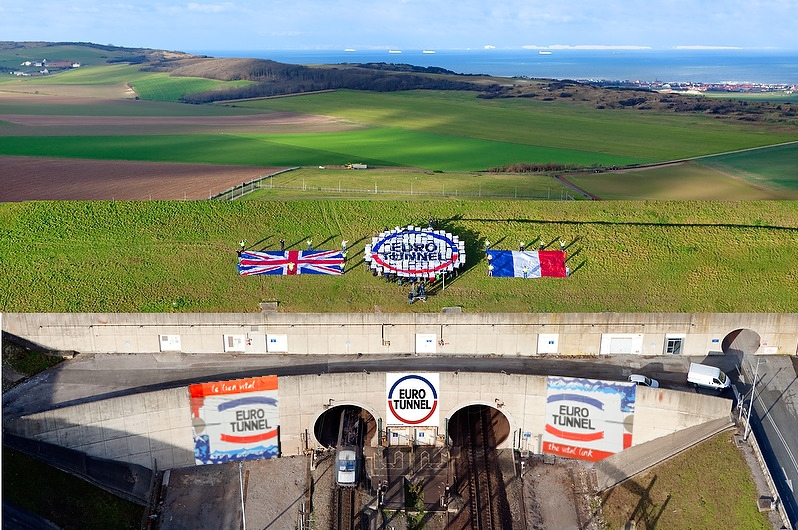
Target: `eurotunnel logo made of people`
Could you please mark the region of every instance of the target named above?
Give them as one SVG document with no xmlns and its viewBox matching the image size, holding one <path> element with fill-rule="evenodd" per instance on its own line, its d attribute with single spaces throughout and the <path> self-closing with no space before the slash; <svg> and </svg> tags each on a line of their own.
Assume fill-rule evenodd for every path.
<svg viewBox="0 0 798 530">
<path fill-rule="evenodd" d="M 387 373 L 386 378 L 388 417 L 388 423 L 395 425 L 432 426 L 438 426 L 438 396 L 439 374 L 397 374 Z"/>
<path fill-rule="evenodd" d="M 465 263 L 465 244 L 455 235 L 430 228 L 415 227 L 411 225 L 406 228 L 397 227 L 392 230 L 387 230 L 372 239 L 372 243 L 365 246 L 365 260 L 371 268 L 384 274 L 395 274 L 406 277 L 433 277 L 437 274 L 458 269 Z"/>
</svg>

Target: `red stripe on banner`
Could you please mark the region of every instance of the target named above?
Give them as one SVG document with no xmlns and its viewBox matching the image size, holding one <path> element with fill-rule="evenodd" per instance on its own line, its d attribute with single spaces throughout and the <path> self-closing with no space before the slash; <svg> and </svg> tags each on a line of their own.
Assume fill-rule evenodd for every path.
<svg viewBox="0 0 798 530">
<path fill-rule="evenodd" d="M 288 262 L 286 266 L 286 275 L 293 275 L 297 274 L 298 265 L 299 257 L 299 250 L 292 250 L 287 252 L 288 258 L 287 256 Z"/>
<path fill-rule="evenodd" d="M 623 436 L 623 448 L 626 449 L 632 446 L 632 433 L 626 432 Z"/>
<path fill-rule="evenodd" d="M 278 390 L 278 380 L 277 376 L 261 376 L 261 377 L 196 384 L 189 386 L 190 396 L 193 398 L 216 395 L 239 394 L 249 392 Z"/>
<path fill-rule="evenodd" d="M 603 451 L 572 446 L 548 442 L 544 442 L 543 447 L 543 453 L 549 454 L 553 454 L 569 458 L 592 462 L 596 462 L 613 455 L 613 452 Z"/>
<path fill-rule="evenodd" d="M 402 418 L 396 412 L 390 399 L 388 402 L 389 408 L 394 417 L 401 421 L 405 424 L 415 425 L 420 424 L 428 420 L 434 413 L 437 407 L 438 402 L 435 400 L 432 407 L 430 411 L 427 415 L 422 418 L 418 420 L 406 420 Z"/>
<path fill-rule="evenodd" d="M 552 277 L 566 277 L 565 262 L 566 254 L 564 251 L 556 250 L 544 250 L 538 251 L 538 255 L 540 264 L 541 276 Z"/>
<path fill-rule="evenodd" d="M 260 434 L 248 436 L 236 436 L 224 434 L 220 434 L 220 440 L 229 443 L 235 443 L 248 444 L 266 440 L 272 438 L 276 437 L 278 433 L 278 429 L 273 429 L 273 430 Z"/>
<path fill-rule="evenodd" d="M 563 439 L 586 442 L 599 440 L 604 438 L 604 431 L 601 431 L 593 433 L 582 434 L 563 431 L 547 424 L 544 429 L 549 433 Z"/>
<path fill-rule="evenodd" d="M 392 265 L 388 262 L 380 258 L 377 253 L 372 253 L 371 259 L 387 271 L 392 272 L 400 272 L 410 274 L 415 274 L 432 275 L 437 272 L 445 269 L 450 266 L 454 266 L 459 257 L 459 253 L 454 252 L 451 258 L 435 267 L 429 267 L 417 269 L 411 268 L 407 269 Z"/>
</svg>

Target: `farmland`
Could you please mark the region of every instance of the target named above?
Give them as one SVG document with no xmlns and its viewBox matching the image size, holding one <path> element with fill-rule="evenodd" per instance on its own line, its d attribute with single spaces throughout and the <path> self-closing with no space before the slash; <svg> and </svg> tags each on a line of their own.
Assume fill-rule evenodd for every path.
<svg viewBox="0 0 798 530">
<path fill-rule="evenodd" d="M 46 78 L 0 81 L 0 155 L 54 164 L 88 193 L 59 198 L 115 198 L 125 166 L 111 166 L 89 181 L 86 163 L 201 164 L 203 168 L 232 167 L 263 169 L 304 165 L 303 170 L 275 178 L 273 183 L 302 190 L 264 189 L 236 203 L 140 202 L 34 202 L 0 205 L 0 237 L 9 242 L 0 253 L 6 284 L 0 303 L 3 311 L 255 311 L 260 300 L 279 301 L 281 311 L 435 311 L 454 304 L 471 311 L 789 311 L 798 303 L 795 272 L 796 203 L 756 200 L 786 198 L 794 191 L 795 157 L 789 146 L 635 172 L 568 173 L 568 179 L 611 199 L 751 199 L 745 202 L 616 202 L 507 200 L 517 197 L 562 197 L 565 190 L 548 175 L 485 173 L 481 171 L 515 163 L 551 163 L 590 167 L 626 166 L 715 154 L 797 140 L 798 130 L 790 126 L 716 119 L 705 114 L 594 108 L 574 101 L 527 98 L 478 99 L 473 92 L 420 90 L 385 93 L 349 90 L 215 105 L 185 105 L 174 101 L 187 91 L 205 89 L 217 81 L 170 77 L 162 72 L 142 72 L 133 64 L 90 65 L 86 68 Z M 462 275 L 422 306 L 407 307 L 403 288 L 374 279 L 360 260 L 365 242 L 384 227 L 426 223 L 433 216 L 468 243 L 468 267 Z M 342 277 L 242 278 L 235 272 L 235 244 L 243 237 L 253 249 L 275 248 L 280 237 L 295 249 L 311 235 L 319 248 L 336 248 L 342 238 L 354 242 L 350 264 Z M 480 242 L 488 238 L 504 249 L 541 239 L 546 243 L 567 240 L 572 276 L 566 280 L 506 281 L 487 278 Z M 159 165 L 131 198 L 179 198 L 183 172 Z M 208 180 L 194 185 L 196 198 L 208 196 L 233 179 L 208 169 Z M 378 167 L 362 172 L 310 169 L 353 162 Z M 335 187 L 388 190 L 375 208 L 372 194 L 336 192 Z M 741 174 L 755 166 L 774 168 L 758 180 Z M 60 189 L 46 180 L 27 179 L 49 192 Z M 170 181 L 162 193 L 148 191 L 154 181 Z M 22 189 L 14 200 L 36 196 Z M 131 86 L 148 99 L 135 101 Z"/>
</svg>

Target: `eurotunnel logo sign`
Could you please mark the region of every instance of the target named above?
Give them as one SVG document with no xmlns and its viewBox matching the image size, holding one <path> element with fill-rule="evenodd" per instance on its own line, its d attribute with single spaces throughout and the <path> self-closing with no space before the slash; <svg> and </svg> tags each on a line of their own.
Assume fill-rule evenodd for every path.
<svg viewBox="0 0 798 530">
<path fill-rule="evenodd" d="M 189 385 L 195 456 L 196 464 L 222 463 L 234 460 L 246 460 L 258 458 L 269 458 L 278 456 L 279 411 L 278 404 L 278 388 L 276 375 L 260 377 Z"/>
<path fill-rule="evenodd" d="M 405 228 L 398 228 L 383 232 L 379 236 L 372 238 L 372 243 L 365 246 L 365 260 L 372 269 L 383 274 L 395 274 L 402 277 L 434 277 L 437 273 L 450 272 L 461 267 L 465 262 L 465 245 L 456 235 L 427 228 L 409 226 Z"/>
<path fill-rule="evenodd" d="M 386 378 L 387 400 L 387 424 L 405 426 L 439 426 L 438 402 L 439 374 L 435 373 L 415 374 L 401 374 L 387 373 Z"/>
<path fill-rule="evenodd" d="M 543 452 L 576 459 L 595 462 L 631 446 L 636 385 L 629 383 L 610 382 L 576 378 L 555 377 L 548 377 L 547 384 L 546 421 L 543 439 Z"/>
</svg>

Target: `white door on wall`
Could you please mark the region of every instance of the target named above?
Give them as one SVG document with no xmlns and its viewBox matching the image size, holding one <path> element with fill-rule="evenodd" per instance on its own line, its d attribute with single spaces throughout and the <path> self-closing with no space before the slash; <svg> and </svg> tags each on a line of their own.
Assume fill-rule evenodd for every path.
<svg viewBox="0 0 798 530">
<path fill-rule="evenodd" d="M 437 340 L 437 336 L 434 334 L 416 334 L 416 348 L 415 353 L 436 353 Z"/>
<path fill-rule="evenodd" d="M 558 354 L 558 334 L 538 334 L 538 341 L 537 354 Z"/>
<path fill-rule="evenodd" d="M 632 338 L 612 338 L 610 342 L 610 354 L 631 354 L 632 350 Z"/>
<path fill-rule="evenodd" d="M 642 349 L 643 341 L 643 334 L 602 334 L 600 354 L 605 355 L 617 355 L 628 354 L 639 355 L 643 353 Z"/>
</svg>

